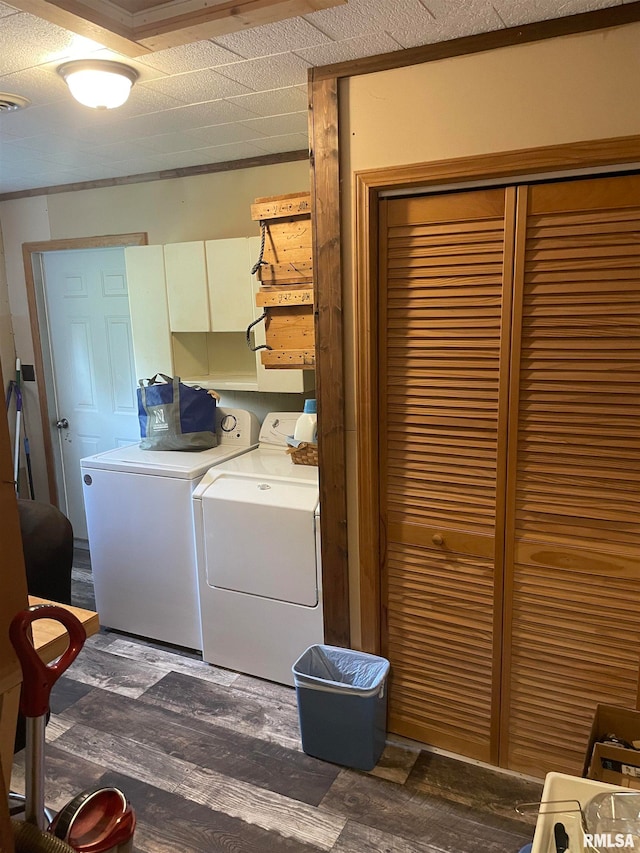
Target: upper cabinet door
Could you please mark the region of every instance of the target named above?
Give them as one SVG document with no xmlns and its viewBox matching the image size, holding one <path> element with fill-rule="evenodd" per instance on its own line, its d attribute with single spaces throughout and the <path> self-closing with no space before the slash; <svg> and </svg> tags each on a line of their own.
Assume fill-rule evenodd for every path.
<svg viewBox="0 0 640 853">
<path fill-rule="evenodd" d="M 207 271 L 205 255 L 205 244 L 201 241 L 166 244 L 164 248 L 165 270 L 171 332 L 207 332 L 211 330 L 210 324 L 209 301 L 207 282 Z"/>
<path fill-rule="evenodd" d="M 251 275 L 251 260 L 249 248 L 249 238 L 243 237 L 208 241 L 205 243 L 209 298 L 211 309 L 211 332 L 231 332 L 244 331 L 253 320 L 253 289 Z"/>
<path fill-rule="evenodd" d="M 124 251 L 127 276 L 132 335 L 136 373 L 138 379 L 152 376 L 159 371 L 172 375 L 173 371 L 173 364 L 165 279 L 163 249 L 162 245 L 128 246 Z"/>
</svg>

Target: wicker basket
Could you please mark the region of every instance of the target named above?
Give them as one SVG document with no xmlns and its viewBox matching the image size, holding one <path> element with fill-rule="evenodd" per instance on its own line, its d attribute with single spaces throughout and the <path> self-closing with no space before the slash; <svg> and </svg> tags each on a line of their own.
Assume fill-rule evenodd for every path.
<svg viewBox="0 0 640 853">
<path fill-rule="evenodd" d="M 286 451 L 291 455 L 294 464 L 305 465 L 318 466 L 318 449 L 317 444 L 302 442 L 296 447 L 289 446 Z"/>
</svg>

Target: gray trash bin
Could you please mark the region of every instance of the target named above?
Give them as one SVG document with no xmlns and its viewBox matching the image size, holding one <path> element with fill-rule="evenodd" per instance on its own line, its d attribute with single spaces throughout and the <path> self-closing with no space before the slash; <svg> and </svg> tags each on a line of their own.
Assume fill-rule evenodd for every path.
<svg viewBox="0 0 640 853">
<path fill-rule="evenodd" d="M 306 754 L 334 763 L 358 769 L 369 770 L 375 766 L 385 746 L 386 734 L 387 700 L 386 681 L 390 663 L 384 658 L 349 649 L 324 645 L 313 645 L 306 650 L 292 667 L 297 697 L 302 747 Z"/>
</svg>

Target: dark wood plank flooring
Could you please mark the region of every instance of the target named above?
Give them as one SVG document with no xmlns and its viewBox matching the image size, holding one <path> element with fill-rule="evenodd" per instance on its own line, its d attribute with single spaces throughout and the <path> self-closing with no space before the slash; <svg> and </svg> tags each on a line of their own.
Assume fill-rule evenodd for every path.
<svg viewBox="0 0 640 853">
<path fill-rule="evenodd" d="M 46 754 L 46 803 L 55 811 L 86 787 L 117 784 L 131 800 L 138 818 L 134 847 L 137 853 L 220 851 L 227 853 L 319 853 L 515 853 L 532 838 L 533 824 L 518 817 L 513 806 L 518 802 L 539 800 L 542 788 L 539 783 L 420 748 L 418 744 L 391 737 L 379 765 L 367 774 L 305 756 L 300 745 L 295 690 L 207 665 L 196 654 L 102 629 L 98 635 L 88 640 L 76 662 L 53 688 Z M 73 604 L 94 609 L 89 555 L 77 550 L 73 578 Z M 16 755 L 11 788 L 23 791 L 25 755 Z"/>
</svg>

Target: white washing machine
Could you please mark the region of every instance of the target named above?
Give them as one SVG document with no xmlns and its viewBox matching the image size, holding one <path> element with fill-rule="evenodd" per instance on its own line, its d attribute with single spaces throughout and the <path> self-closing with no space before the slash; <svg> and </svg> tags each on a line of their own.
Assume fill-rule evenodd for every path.
<svg viewBox="0 0 640 853">
<path fill-rule="evenodd" d="M 244 410 L 218 408 L 216 413 L 218 445 L 212 449 L 196 452 L 142 450 L 137 443 L 81 459 L 81 471 L 97 611 L 102 625 L 152 639 L 199 650 L 202 646 L 191 497 L 202 476 L 213 466 L 244 453 L 257 446 L 259 423 L 254 414 Z"/>
<path fill-rule="evenodd" d="M 298 413 L 269 413 L 261 428 L 258 448 L 208 471 L 193 494 L 204 659 L 213 664 L 288 685 L 294 684 L 290 667 L 308 646 L 323 642 L 318 467 L 294 465 L 286 449 L 286 436 L 293 434 Z"/>
</svg>

